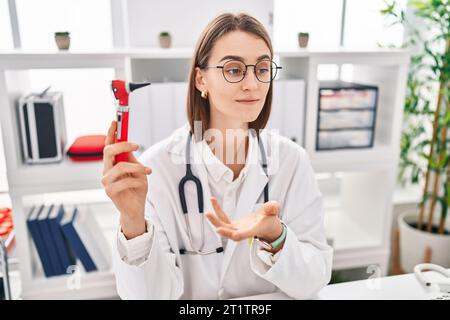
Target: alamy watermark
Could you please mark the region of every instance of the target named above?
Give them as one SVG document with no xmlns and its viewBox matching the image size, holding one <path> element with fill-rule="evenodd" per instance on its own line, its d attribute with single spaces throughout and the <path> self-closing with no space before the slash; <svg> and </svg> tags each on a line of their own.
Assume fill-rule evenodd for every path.
<svg viewBox="0 0 450 320">
<path fill-rule="evenodd" d="M 189 164 L 203 164 L 210 165 L 213 160 L 201 156 L 204 152 L 208 151 L 203 148 L 209 148 L 217 158 L 221 160 L 225 165 L 246 164 L 250 165 L 255 164 L 262 165 L 264 156 L 267 165 L 267 174 L 272 175 L 276 174 L 279 168 L 280 162 L 279 129 L 266 129 L 256 130 L 252 128 L 246 129 L 226 129 L 225 132 L 216 128 L 212 128 L 208 129 L 203 132 L 202 121 L 195 121 L 189 160 Z M 174 164 L 186 164 L 186 157 L 181 157 L 172 155 L 171 159 Z M 245 142 L 247 138 L 253 140 L 249 143 L 248 154 L 246 155 Z M 180 137 L 180 139 L 185 139 L 185 137 Z"/>
</svg>

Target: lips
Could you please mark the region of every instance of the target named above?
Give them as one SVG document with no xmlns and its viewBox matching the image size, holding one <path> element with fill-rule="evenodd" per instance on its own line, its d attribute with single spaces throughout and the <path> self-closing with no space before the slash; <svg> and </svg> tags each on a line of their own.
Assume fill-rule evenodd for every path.
<svg viewBox="0 0 450 320">
<path fill-rule="evenodd" d="M 255 103 L 260 100 L 258 99 L 238 99 L 240 100 L 235 100 L 240 103 L 249 104 Z"/>
</svg>

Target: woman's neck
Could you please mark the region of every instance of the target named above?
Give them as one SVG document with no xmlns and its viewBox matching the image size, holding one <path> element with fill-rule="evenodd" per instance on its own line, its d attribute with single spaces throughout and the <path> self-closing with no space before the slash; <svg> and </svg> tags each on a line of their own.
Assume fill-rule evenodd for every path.
<svg viewBox="0 0 450 320">
<path fill-rule="evenodd" d="M 237 178 L 244 167 L 246 162 L 249 144 L 248 129 L 248 123 L 235 123 L 222 121 L 219 123 L 212 120 L 210 127 L 212 130 L 215 142 L 213 144 L 211 140 L 207 142 L 215 156 L 233 171 L 233 180 Z"/>
</svg>

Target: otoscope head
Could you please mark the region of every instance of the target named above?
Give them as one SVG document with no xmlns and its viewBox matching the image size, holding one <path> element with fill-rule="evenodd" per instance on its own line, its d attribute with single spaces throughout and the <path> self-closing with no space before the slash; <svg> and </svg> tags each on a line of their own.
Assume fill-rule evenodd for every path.
<svg viewBox="0 0 450 320">
<path fill-rule="evenodd" d="M 112 80 L 111 84 L 111 88 L 114 95 L 117 100 L 123 99 L 123 97 L 127 95 L 127 91 L 125 83 L 125 81 L 121 80 Z"/>
<path fill-rule="evenodd" d="M 130 82 L 129 84 L 129 88 L 130 92 L 131 92 L 137 89 L 150 85 L 152 83 L 146 82 L 134 83 Z"/>
<path fill-rule="evenodd" d="M 111 85 L 112 91 L 116 100 L 117 100 L 120 106 L 128 106 L 128 99 L 129 93 L 139 88 L 147 86 L 151 84 L 152 83 L 147 82 L 135 83 L 128 82 L 121 80 L 112 80 Z"/>
</svg>

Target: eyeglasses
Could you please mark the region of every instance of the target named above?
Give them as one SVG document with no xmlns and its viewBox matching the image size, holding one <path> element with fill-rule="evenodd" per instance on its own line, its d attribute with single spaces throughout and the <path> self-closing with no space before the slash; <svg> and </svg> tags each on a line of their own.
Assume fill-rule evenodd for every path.
<svg viewBox="0 0 450 320">
<path fill-rule="evenodd" d="M 278 70 L 282 69 L 282 67 L 276 65 L 276 63 L 270 60 L 262 60 L 254 65 L 245 65 L 242 61 L 236 60 L 231 60 L 226 62 L 223 66 L 208 66 L 204 68 L 217 68 L 222 69 L 223 76 L 227 82 L 233 83 L 237 83 L 243 80 L 247 72 L 248 67 L 254 67 L 254 73 L 259 82 L 268 83 L 275 79 Z"/>
</svg>

